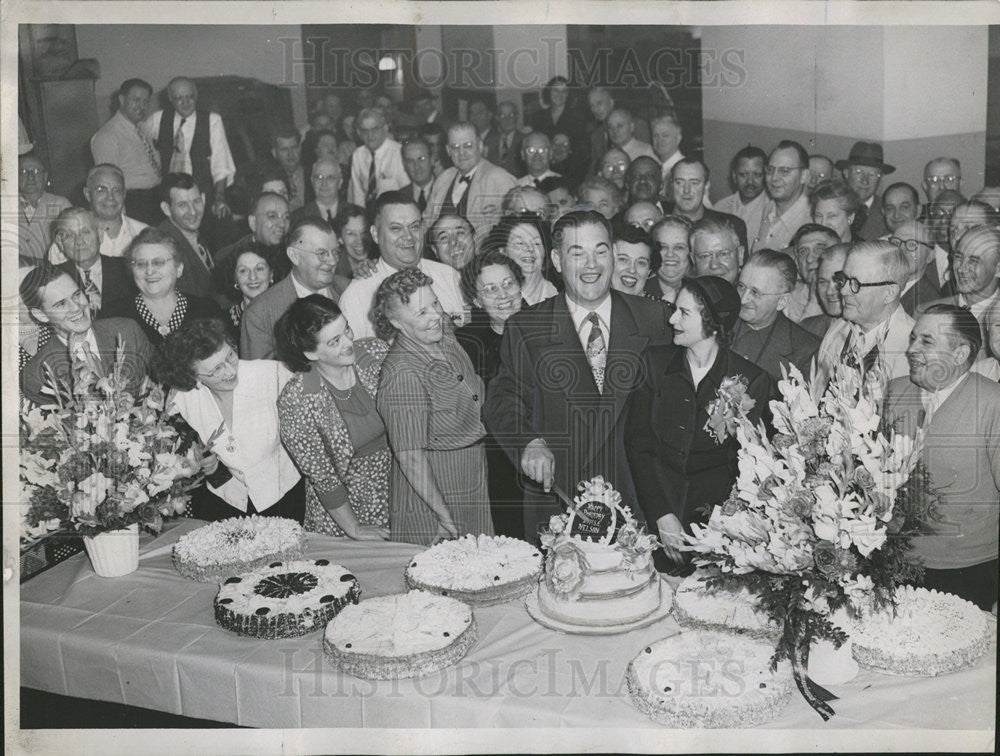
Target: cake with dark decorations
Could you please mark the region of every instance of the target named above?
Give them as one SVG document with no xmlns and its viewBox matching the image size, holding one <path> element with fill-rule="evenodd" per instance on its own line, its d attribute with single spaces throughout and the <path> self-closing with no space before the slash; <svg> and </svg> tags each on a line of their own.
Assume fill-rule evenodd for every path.
<svg viewBox="0 0 1000 756">
<path fill-rule="evenodd" d="M 630 699 L 637 708 L 658 723 L 675 728 L 748 728 L 765 723 L 775 718 L 789 701 L 794 687 L 791 665 L 783 660 L 773 672 L 770 665 L 775 646 L 763 640 L 724 632 L 702 630 L 684 632 L 655 642 L 643 648 L 628 665 L 626 681 Z"/>
<path fill-rule="evenodd" d="M 550 519 L 547 531 L 540 535 L 543 548 L 547 551 L 543 579 L 538 588 L 538 608 L 544 616 L 563 624 L 587 627 L 611 627 L 637 622 L 649 616 L 661 607 L 661 601 L 670 601 L 670 591 L 662 591 L 659 575 L 653 567 L 652 552 L 658 545 L 656 538 L 643 532 L 628 507 L 621 504 L 621 496 L 600 475 L 582 484 L 570 510 Z"/>
<path fill-rule="evenodd" d="M 504 536 L 470 535 L 440 543 L 417 555 L 411 560 L 405 572 L 408 587 L 448 596 L 476 606 L 484 606 L 502 603 L 521 597 L 535 589 L 542 569 L 542 558 L 540 550 L 524 541 Z"/>
<path fill-rule="evenodd" d="M 304 555 L 307 535 L 301 525 L 289 518 L 253 516 L 235 517 L 211 523 L 181 536 L 173 548 L 172 556 L 174 566 L 181 575 L 196 581 L 220 583 L 226 578 L 248 572 L 275 561 L 288 561 Z"/>
<path fill-rule="evenodd" d="M 464 657 L 477 638 L 477 628 L 471 607 L 455 599 L 419 590 L 413 590 L 406 593 L 372 598 L 346 608 L 328 624 L 324 636 L 324 650 L 331 662 L 344 671 L 359 678 L 374 679 L 397 679 L 418 677 L 434 673 L 457 662 Z"/>
<path fill-rule="evenodd" d="M 955 595 L 911 586 L 903 586 L 896 593 L 897 606 L 866 614 L 858 620 L 851 634 L 853 656 L 863 667 L 888 674 L 929 677 L 956 671 L 973 665 L 987 652 L 996 624 L 976 605 Z"/>
<path fill-rule="evenodd" d="M 225 578 L 214 601 L 216 623 L 223 628 L 242 635 L 265 639 L 289 638 L 306 634 L 322 628 L 346 606 L 359 600 L 361 591 L 358 581 L 347 569 L 323 559 L 309 560 L 278 561 L 246 573 Z"/>
</svg>

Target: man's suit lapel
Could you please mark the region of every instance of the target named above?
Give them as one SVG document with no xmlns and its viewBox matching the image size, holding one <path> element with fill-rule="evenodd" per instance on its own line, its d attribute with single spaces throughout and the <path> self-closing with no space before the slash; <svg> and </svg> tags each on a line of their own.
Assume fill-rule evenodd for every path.
<svg viewBox="0 0 1000 756">
<path fill-rule="evenodd" d="M 599 396 L 591 367 L 578 337 L 564 297 L 560 295 L 552 298 L 553 304 L 552 323 L 550 333 L 551 351 L 548 357 L 556 362 L 547 371 L 550 375 L 562 377 L 568 371 L 568 379 L 559 381 L 559 387 L 566 393 L 568 400 L 572 403 L 582 397 L 587 397 L 590 403 L 597 400 Z"/>
<path fill-rule="evenodd" d="M 640 356 L 648 344 L 648 338 L 640 334 L 632 312 L 623 298 L 617 296 L 612 291 L 612 314 L 610 328 L 610 341 L 605 375 L 604 398 L 614 402 L 614 419 L 617 421 L 623 411 L 627 398 L 639 379 L 641 368 Z"/>
</svg>

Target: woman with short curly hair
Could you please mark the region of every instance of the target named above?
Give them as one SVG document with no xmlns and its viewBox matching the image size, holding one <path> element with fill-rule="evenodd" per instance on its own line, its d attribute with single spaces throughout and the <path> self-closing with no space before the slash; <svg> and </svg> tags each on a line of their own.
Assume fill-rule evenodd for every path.
<svg viewBox="0 0 1000 756">
<path fill-rule="evenodd" d="M 379 285 L 371 315 L 378 335 L 393 342 L 382 368 L 376 405 L 385 423 L 393 460 L 390 487 L 390 529 L 392 540 L 428 545 L 443 537 L 494 532 L 489 505 L 484 437 L 487 433 L 480 417 L 485 396 L 484 384 L 454 336 L 450 319 L 445 316 L 431 286 L 432 280 L 418 269 L 401 269 Z"/>
<path fill-rule="evenodd" d="M 277 407 L 282 440 L 306 480 L 305 529 L 360 540 L 380 540 L 388 538 L 388 498 L 390 457 L 384 425 L 376 409 L 379 372 L 388 347 L 377 338 L 354 339 L 350 326 L 336 303 L 324 296 L 313 294 L 295 301 L 276 324 L 276 341 L 280 358 L 295 374 L 279 395 Z"/>
<path fill-rule="evenodd" d="M 195 491 L 191 502 L 195 517 L 211 521 L 244 514 L 283 516 L 303 522 L 304 490 L 298 471 L 281 444 L 276 405 L 278 394 L 292 375 L 280 363 L 269 360 L 248 361 L 239 359 L 228 327 L 221 319 L 199 319 L 189 320 L 164 338 L 157 356 L 155 371 L 160 380 L 174 390 L 172 405 L 199 436 L 211 454 L 205 486 Z"/>
</svg>

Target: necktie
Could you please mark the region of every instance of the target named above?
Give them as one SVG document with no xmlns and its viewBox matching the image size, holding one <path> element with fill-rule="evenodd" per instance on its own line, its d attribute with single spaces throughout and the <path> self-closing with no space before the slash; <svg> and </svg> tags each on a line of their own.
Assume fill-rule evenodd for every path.
<svg viewBox="0 0 1000 756">
<path fill-rule="evenodd" d="M 368 183 L 365 199 L 366 206 L 370 207 L 377 195 L 377 171 L 374 151 L 369 150 L 371 161 L 369 172 Z"/>
<path fill-rule="evenodd" d="M 540 188 L 541 182 L 540 178 L 536 177 L 533 180 L 534 185 L 536 188 Z"/>
<path fill-rule="evenodd" d="M 138 137 L 155 172 L 158 177 L 161 175 L 161 167 L 159 155 L 138 124 L 134 124 Z"/>
<path fill-rule="evenodd" d="M 457 189 L 459 193 L 457 202 L 455 202 L 456 209 L 461 217 L 467 217 L 468 199 L 468 187 L 470 186 L 471 176 L 461 176 L 457 184 Z"/>
<path fill-rule="evenodd" d="M 96 312 L 101 309 L 101 293 L 96 284 L 92 279 L 89 269 L 82 271 L 84 280 L 84 292 L 87 296 L 92 310 Z"/>
<path fill-rule="evenodd" d="M 605 340 L 599 324 L 597 313 L 590 312 L 585 320 L 591 324 L 591 329 L 587 341 L 586 354 L 592 370 L 593 376 L 599 392 L 603 394 L 604 378 L 607 356 L 607 352 Z"/>
<path fill-rule="evenodd" d="M 872 347 L 864 356 L 861 363 L 858 362 L 858 349 L 860 345 L 854 345 L 854 336 L 849 336 L 844 345 L 841 355 L 841 361 L 851 367 L 856 369 L 863 368 L 864 372 L 869 372 L 874 368 L 878 358 L 878 343 L 874 344 Z"/>
<path fill-rule="evenodd" d="M 418 208 L 422 213 L 426 208 L 426 204 L 427 204 L 425 192 L 421 187 L 417 201 Z"/>
<path fill-rule="evenodd" d="M 195 248 L 202 262 L 209 271 L 213 271 L 214 265 L 212 259 L 206 248 L 199 242 Z"/>
<path fill-rule="evenodd" d="M 328 208 L 326 212 L 327 220 L 331 225 L 334 223 L 334 216 L 331 210 Z"/>
<path fill-rule="evenodd" d="M 170 172 L 184 172 L 185 164 L 185 156 L 186 152 L 184 136 L 182 130 L 188 118 L 183 116 L 174 136 L 173 151 L 170 166 Z"/>
</svg>

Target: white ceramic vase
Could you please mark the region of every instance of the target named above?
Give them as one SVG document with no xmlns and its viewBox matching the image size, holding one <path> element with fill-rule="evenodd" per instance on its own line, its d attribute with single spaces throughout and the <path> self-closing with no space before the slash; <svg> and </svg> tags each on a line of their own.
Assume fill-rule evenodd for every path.
<svg viewBox="0 0 1000 756">
<path fill-rule="evenodd" d="M 134 523 L 125 528 L 102 533 L 92 537 L 84 536 L 84 545 L 96 574 L 102 577 L 118 577 L 126 575 L 136 570 L 138 566 L 138 551 L 139 535 L 138 524 Z"/>
<path fill-rule="evenodd" d="M 848 634 L 848 638 L 838 650 L 829 640 L 814 640 L 810 647 L 808 665 L 808 676 L 819 685 L 837 685 L 845 683 L 854 678 L 858 673 L 859 667 L 852 655 L 852 644 L 849 636 L 854 623 L 842 608 L 831 616 L 830 621 Z"/>
</svg>

